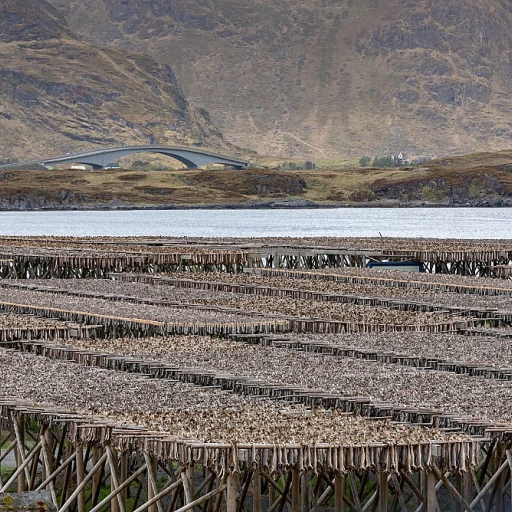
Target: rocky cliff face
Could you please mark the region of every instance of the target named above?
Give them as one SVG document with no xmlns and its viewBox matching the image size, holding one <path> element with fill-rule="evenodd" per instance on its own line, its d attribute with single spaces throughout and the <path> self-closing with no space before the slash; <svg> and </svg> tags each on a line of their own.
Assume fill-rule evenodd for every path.
<svg viewBox="0 0 512 512">
<path fill-rule="evenodd" d="M 212 120 L 231 142 L 260 151 L 285 156 L 322 157 L 376 155 L 403 151 L 412 156 L 468 152 L 476 150 L 508 148 L 511 144 L 512 74 L 512 4 L 506 0 L 294 0 L 253 0 L 220 0 L 210 3 L 194 0 L 51 0 L 53 5 L 84 38 L 116 47 L 147 52 L 161 63 L 172 64 L 189 102 L 210 111 Z"/>
<path fill-rule="evenodd" d="M 63 17 L 45 0 L 0 0 L 0 133 L 0 157 L 15 157 L 27 159 L 87 148 L 94 144 L 117 145 L 127 143 L 193 144 L 221 148 L 226 147 L 221 134 L 211 125 L 206 114 L 191 108 L 179 88 L 172 68 L 144 55 L 112 49 L 103 49 L 80 40 L 72 35 Z"/>
<path fill-rule="evenodd" d="M 10 2 L 4 1 L 0 3 L 0 42 L 7 43 L 14 41 L 28 41 L 39 40 L 60 39 L 67 31 L 65 27 L 65 20 L 52 5 L 45 2 L 38 3 L 37 5 L 33 2 Z"/>
</svg>

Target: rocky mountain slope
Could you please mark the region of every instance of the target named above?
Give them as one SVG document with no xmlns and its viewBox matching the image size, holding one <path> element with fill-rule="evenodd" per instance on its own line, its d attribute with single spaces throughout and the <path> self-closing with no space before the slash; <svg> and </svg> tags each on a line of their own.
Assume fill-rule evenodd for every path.
<svg viewBox="0 0 512 512">
<path fill-rule="evenodd" d="M 402 151 L 412 156 L 449 154 L 510 147 L 512 136 L 512 2 L 504 0 L 279 0 L 50 0 L 72 29 L 93 43 L 150 53 L 159 63 L 171 64 L 190 104 L 209 110 L 213 122 L 230 142 L 268 154 L 319 158 L 345 156 L 379 155 Z"/>
<path fill-rule="evenodd" d="M 127 143 L 197 144 L 221 149 L 227 146 L 221 135 L 210 123 L 206 112 L 202 113 L 190 107 L 178 86 L 172 68 L 139 53 L 129 53 L 112 48 L 104 49 L 78 39 L 69 29 L 63 16 L 45 0 L 0 0 L 0 134 L 0 159 L 8 157 L 27 159 L 87 148 L 94 144 L 117 145 Z"/>
</svg>

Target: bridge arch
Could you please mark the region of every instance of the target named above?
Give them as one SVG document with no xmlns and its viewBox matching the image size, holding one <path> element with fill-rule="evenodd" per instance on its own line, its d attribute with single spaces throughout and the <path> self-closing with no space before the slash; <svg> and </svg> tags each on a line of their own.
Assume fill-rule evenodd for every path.
<svg viewBox="0 0 512 512">
<path fill-rule="evenodd" d="M 103 159 L 102 163 L 98 163 L 98 158 L 94 157 L 79 157 L 79 160 L 67 161 L 62 162 L 46 161 L 44 163 L 45 165 L 58 163 L 59 164 L 65 164 L 69 163 L 78 164 L 89 165 L 95 170 L 100 170 L 109 164 L 122 158 L 127 155 L 112 154 L 111 158 Z M 201 166 L 195 164 L 192 160 L 186 158 L 180 155 L 175 155 L 162 151 L 135 151 L 127 154 L 145 153 L 160 154 L 176 159 L 181 162 L 189 169 L 195 169 Z"/>
</svg>

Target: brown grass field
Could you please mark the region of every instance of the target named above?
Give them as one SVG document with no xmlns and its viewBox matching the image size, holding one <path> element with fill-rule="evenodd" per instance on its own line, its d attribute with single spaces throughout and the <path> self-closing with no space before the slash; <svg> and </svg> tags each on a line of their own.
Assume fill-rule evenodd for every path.
<svg viewBox="0 0 512 512">
<path fill-rule="evenodd" d="M 495 153 L 482 153 L 460 157 L 446 158 L 411 167 L 390 169 L 361 168 L 300 171 L 289 171 L 270 169 L 222 170 L 172 170 L 168 171 L 130 170 L 87 171 L 77 170 L 57 170 L 47 171 L 15 170 L 1 172 L 0 206 L 6 209 L 32 208 L 187 207 L 198 207 L 206 205 L 246 205 L 294 200 L 309 201 L 311 205 L 329 206 L 344 205 L 437 205 L 441 206 L 462 205 L 508 205 L 512 200 L 512 150 Z"/>
</svg>

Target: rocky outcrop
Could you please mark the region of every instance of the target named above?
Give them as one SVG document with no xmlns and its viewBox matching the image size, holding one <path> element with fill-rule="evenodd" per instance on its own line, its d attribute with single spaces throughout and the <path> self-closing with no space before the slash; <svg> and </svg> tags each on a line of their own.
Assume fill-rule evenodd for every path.
<svg viewBox="0 0 512 512">
<path fill-rule="evenodd" d="M 29 491 L 31 492 L 15 493 L 0 493 L 0 512 L 55 512 L 56 510 L 51 500 L 51 496 L 49 491 Z"/>
<path fill-rule="evenodd" d="M 45 2 L 40 2 L 37 0 L 29 0 L 19 3 L 15 1 L 0 0 L 0 42 L 25 41 L 43 41 L 53 39 L 59 39 L 65 34 L 69 34 L 69 31 L 65 28 L 66 23 L 64 19 L 52 5 Z"/>
</svg>

